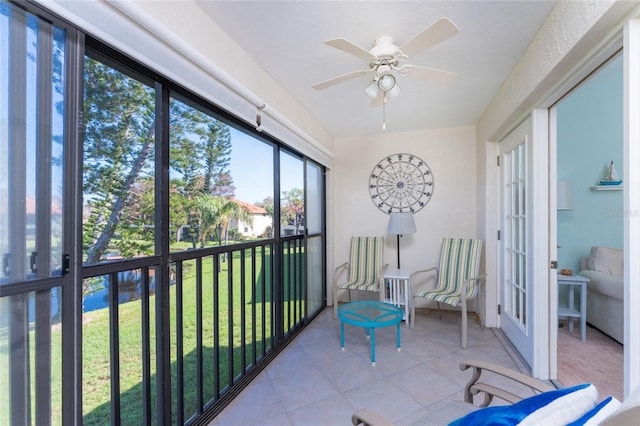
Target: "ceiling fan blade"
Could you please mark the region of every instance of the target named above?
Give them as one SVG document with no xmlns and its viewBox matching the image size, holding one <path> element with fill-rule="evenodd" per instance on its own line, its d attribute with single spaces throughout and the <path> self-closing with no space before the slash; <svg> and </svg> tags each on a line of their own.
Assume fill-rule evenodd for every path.
<svg viewBox="0 0 640 426">
<path fill-rule="evenodd" d="M 355 56 L 361 59 L 369 60 L 368 59 L 372 58 L 371 53 L 367 50 L 359 46 L 358 46 L 347 40 L 342 38 L 334 39 L 325 42 L 325 44 Z"/>
<path fill-rule="evenodd" d="M 399 47 L 399 50 L 404 54 L 410 57 L 419 52 L 435 45 L 457 34 L 460 30 L 452 21 L 445 17 L 441 18 L 425 30 L 412 38 Z"/>
<path fill-rule="evenodd" d="M 446 71 L 437 69 L 414 65 L 406 65 L 402 68 L 405 69 L 408 76 L 415 77 L 430 83 L 439 84 L 445 84 L 451 81 L 456 77 L 456 73 Z"/>
<path fill-rule="evenodd" d="M 370 72 L 373 70 L 357 70 L 359 71 L 354 71 L 338 76 L 316 84 L 311 87 L 317 90 L 322 90 L 333 85 L 352 79 Z"/>
</svg>

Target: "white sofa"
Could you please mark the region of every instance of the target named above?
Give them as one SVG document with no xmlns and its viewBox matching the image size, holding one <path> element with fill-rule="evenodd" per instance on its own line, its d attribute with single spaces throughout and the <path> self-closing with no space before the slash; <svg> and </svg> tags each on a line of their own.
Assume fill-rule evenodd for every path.
<svg viewBox="0 0 640 426">
<path fill-rule="evenodd" d="M 590 256 L 582 259 L 582 269 L 579 274 L 589 279 L 587 294 L 587 322 L 619 342 L 623 344 L 623 324 L 624 320 L 623 291 L 624 285 L 623 250 L 598 246 L 593 246 L 591 250 Z"/>
</svg>

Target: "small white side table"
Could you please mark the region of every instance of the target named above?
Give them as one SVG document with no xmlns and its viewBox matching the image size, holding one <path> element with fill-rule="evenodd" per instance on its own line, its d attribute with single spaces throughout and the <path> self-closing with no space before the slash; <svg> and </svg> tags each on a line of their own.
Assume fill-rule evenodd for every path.
<svg viewBox="0 0 640 426">
<path fill-rule="evenodd" d="M 557 280 L 559 290 L 561 285 L 569 286 L 568 301 L 568 307 L 558 307 L 558 317 L 569 317 L 569 332 L 573 332 L 573 325 L 574 318 L 580 318 L 581 338 L 582 342 L 586 341 L 587 293 L 587 284 L 590 280 L 579 275 L 574 275 L 568 276 L 559 274 Z M 575 299 L 574 291 L 576 287 L 580 287 L 580 309 L 579 311 L 575 309 L 574 299 Z"/>
<path fill-rule="evenodd" d="M 411 272 L 405 269 L 388 269 L 384 271 L 383 278 L 383 288 L 381 292 L 381 301 L 395 305 L 402 309 L 404 313 L 403 318 L 408 326 L 411 309 L 412 293 L 410 280 Z"/>
</svg>

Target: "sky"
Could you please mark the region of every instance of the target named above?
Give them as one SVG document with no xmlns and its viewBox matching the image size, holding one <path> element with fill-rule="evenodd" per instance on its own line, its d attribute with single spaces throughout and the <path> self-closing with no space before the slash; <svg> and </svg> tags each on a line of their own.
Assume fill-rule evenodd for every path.
<svg viewBox="0 0 640 426">
<path fill-rule="evenodd" d="M 230 170 L 236 190 L 235 198 L 252 204 L 262 201 L 273 194 L 273 176 L 272 147 L 242 132 L 230 127 L 232 147 L 231 153 Z M 288 154 L 282 153 L 281 158 L 281 190 L 289 190 L 295 188 L 303 188 L 304 181 L 303 174 L 303 161 Z"/>
</svg>

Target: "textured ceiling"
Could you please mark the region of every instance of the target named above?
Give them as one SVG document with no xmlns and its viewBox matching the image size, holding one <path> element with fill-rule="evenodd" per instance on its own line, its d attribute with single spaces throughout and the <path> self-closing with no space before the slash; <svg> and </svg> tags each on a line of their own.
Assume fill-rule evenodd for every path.
<svg viewBox="0 0 640 426">
<path fill-rule="evenodd" d="M 375 40 L 382 35 L 390 36 L 400 45 L 442 17 L 448 17 L 461 29 L 458 34 L 433 47 L 412 56 L 407 63 L 450 71 L 458 74 L 452 82 L 445 84 L 433 84 L 408 76 L 399 78 L 400 95 L 390 99 L 386 107 L 387 132 L 397 132 L 475 124 L 554 6 L 555 1 L 337 1 L 197 1 L 198 5 L 226 32 L 268 73 L 276 80 L 335 137 L 363 136 L 382 132 L 382 107 L 371 107 L 371 99 L 362 92 L 372 77 L 367 74 L 320 91 L 314 90 L 312 85 L 344 73 L 366 68 L 367 62 L 324 44 L 329 39 L 344 38 L 366 49 L 371 48 Z"/>
</svg>

